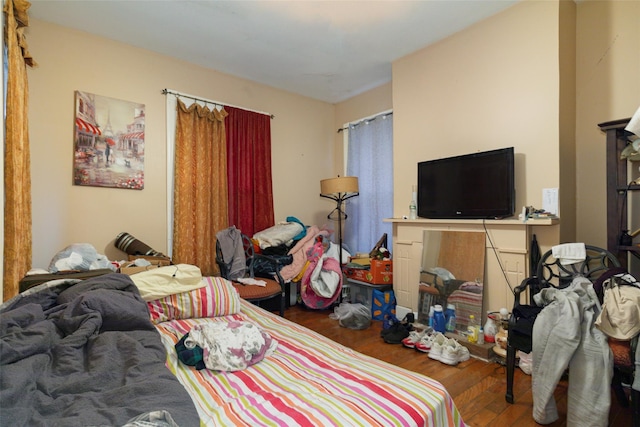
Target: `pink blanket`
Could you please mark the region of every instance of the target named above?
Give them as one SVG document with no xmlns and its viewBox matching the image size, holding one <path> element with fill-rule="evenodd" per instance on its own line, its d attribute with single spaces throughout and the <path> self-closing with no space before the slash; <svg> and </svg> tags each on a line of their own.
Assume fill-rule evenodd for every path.
<svg viewBox="0 0 640 427">
<path fill-rule="evenodd" d="M 288 283 L 301 272 L 306 262 L 307 258 L 306 254 L 308 249 L 312 247 L 316 237 L 320 234 L 328 235 L 329 234 L 326 230 L 321 231 L 316 225 L 313 225 L 308 228 L 306 236 L 299 241 L 287 254 L 292 255 L 293 259 L 292 263 L 283 267 L 280 273 L 285 282 Z"/>
</svg>

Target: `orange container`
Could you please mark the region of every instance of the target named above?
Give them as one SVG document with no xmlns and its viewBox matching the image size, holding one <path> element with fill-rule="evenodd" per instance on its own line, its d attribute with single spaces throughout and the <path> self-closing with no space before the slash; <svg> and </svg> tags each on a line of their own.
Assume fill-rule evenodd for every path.
<svg viewBox="0 0 640 427">
<path fill-rule="evenodd" d="M 368 269 L 345 268 L 344 272 L 347 277 L 351 279 L 373 284 L 393 284 L 393 273 L 392 260 L 381 261 L 379 260 L 372 260 Z"/>
</svg>

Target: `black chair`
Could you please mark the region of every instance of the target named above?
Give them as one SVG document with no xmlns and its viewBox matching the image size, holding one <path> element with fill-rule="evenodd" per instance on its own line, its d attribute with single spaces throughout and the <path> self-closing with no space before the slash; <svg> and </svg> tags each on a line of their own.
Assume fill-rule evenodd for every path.
<svg viewBox="0 0 640 427">
<path fill-rule="evenodd" d="M 257 278 L 265 282 L 267 286 L 247 285 L 233 280 L 230 276 L 231 268 L 233 260 L 226 262 L 219 240 L 216 241 L 216 261 L 220 269 L 221 276 L 231 281 L 238 292 L 240 297 L 256 305 L 260 306 L 262 302 L 269 300 L 279 300 L 279 312 L 280 316 L 284 316 L 286 305 L 286 298 L 285 283 L 279 272 L 284 264 L 278 258 L 256 253 L 254 248 L 253 241 L 246 234 L 241 234 L 241 240 L 247 269 L 244 276 L 248 278 Z"/>
<path fill-rule="evenodd" d="M 584 261 L 573 264 L 564 265 L 552 255 L 552 250 L 548 251 L 543 255 L 535 268 L 535 275 L 526 279 L 518 286 L 514 290 L 515 299 L 508 325 L 507 354 L 507 387 L 505 399 L 509 403 L 514 403 L 513 386 L 516 357 L 516 349 L 529 354 L 532 348 L 532 330 L 535 319 L 542 308 L 537 306 L 532 298 L 543 289 L 549 287 L 564 288 L 571 284 L 575 277 L 585 277 L 594 282 L 604 273 L 611 268 L 620 267 L 620 262 L 613 254 L 604 249 L 589 245 L 585 245 L 586 257 Z M 526 304 L 521 303 L 521 298 L 528 299 Z"/>
</svg>

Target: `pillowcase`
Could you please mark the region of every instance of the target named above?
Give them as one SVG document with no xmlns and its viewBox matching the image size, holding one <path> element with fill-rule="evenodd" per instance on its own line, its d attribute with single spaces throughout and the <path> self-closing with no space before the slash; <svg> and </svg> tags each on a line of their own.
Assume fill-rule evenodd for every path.
<svg viewBox="0 0 640 427">
<path fill-rule="evenodd" d="M 148 302 L 152 324 L 157 324 L 169 320 L 195 318 L 201 318 L 232 315 L 240 312 L 240 299 L 236 290 L 229 280 L 219 277 L 203 277 L 204 286 L 198 289 L 168 296 L 163 298 Z"/>
<path fill-rule="evenodd" d="M 176 264 L 157 268 L 133 274 L 130 277 L 138 289 L 143 299 L 148 302 L 178 293 L 187 292 L 204 286 L 201 271 L 197 266 L 186 264 Z"/>
</svg>

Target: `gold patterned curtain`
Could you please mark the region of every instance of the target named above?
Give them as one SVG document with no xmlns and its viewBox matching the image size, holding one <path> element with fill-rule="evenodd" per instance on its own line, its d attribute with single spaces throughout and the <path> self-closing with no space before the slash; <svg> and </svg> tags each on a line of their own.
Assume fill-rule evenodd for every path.
<svg viewBox="0 0 640 427">
<path fill-rule="evenodd" d="M 8 65 L 6 103 L 5 153 L 4 176 L 5 181 L 4 220 L 3 299 L 6 300 L 18 294 L 19 288 L 19 281 L 31 267 L 32 255 L 32 223 L 30 155 L 28 124 L 28 84 L 26 67 L 36 65 L 28 51 L 24 30 L 28 25 L 28 10 L 30 3 L 24 0 L 5 0 L 3 9 L 5 20 L 4 36 L 7 49 L 7 61 Z"/>
<path fill-rule="evenodd" d="M 174 262 L 197 265 L 204 275 L 214 275 L 218 270 L 215 260 L 215 236 L 217 231 L 228 227 L 228 205 L 225 126 L 224 121 L 227 114 L 225 110 L 212 110 L 194 103 L 188 108 L 178 98 L 177 103 L 177 113 L 175 149 L 174 204 L 173 246 L 172 257 Z"/>
</svg>

